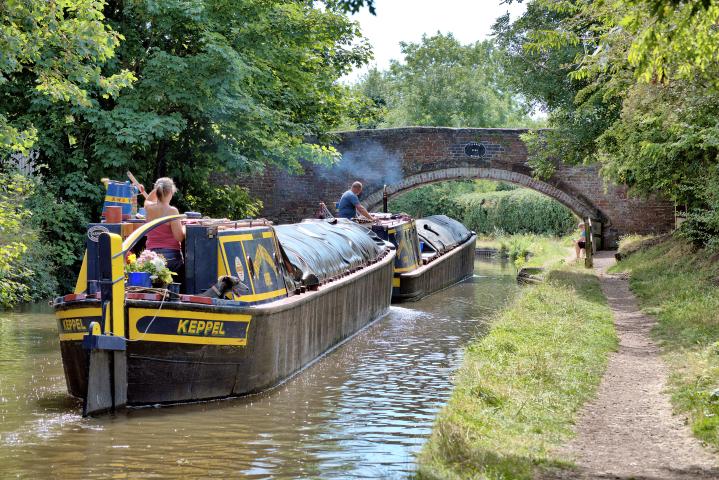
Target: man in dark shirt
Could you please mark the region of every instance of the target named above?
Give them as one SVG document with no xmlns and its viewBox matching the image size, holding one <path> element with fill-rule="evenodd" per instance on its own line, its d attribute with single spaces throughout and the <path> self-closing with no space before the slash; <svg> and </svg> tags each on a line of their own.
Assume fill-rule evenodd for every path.
<svg viewBox="0 0 719 480">
<path fill-rule="evenodd" d="M 368 211 L 361 205 L 358 196 L 362 191 L 363 187 L 360 182 L 354 182 L 349 190 L 343 193 L 339 202 L 338 209 L 338 216 L 341 218 L 354 218 L 358 212 L 371 221 L 372 218 Z"/>
</svg>

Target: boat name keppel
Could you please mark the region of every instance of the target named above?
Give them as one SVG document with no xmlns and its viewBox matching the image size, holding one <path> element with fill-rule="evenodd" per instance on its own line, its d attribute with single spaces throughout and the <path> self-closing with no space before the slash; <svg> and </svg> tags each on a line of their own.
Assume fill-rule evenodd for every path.
<svg viewBox="0 0 719 480">
<path fill-rule="evenodd" d="M 68 332 L 84 332 L 88 329 L 81 318 L 68 318 L 62 320 L 63 331 Z"/>
<path fill-rule="evenodd" d="M 226 336 L 226 333 L 224 329 L 224 322 L 220 321 L 208 321 L 198 320 L 182 319 L 178 323 L 177 334 L 213 336 Z"/>
</svg>

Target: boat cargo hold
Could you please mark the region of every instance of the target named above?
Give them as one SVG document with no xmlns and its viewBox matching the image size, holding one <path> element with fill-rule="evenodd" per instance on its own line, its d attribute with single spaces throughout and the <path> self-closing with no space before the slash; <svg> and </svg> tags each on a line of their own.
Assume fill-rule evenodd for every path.
<svg viewBox="0 0 719 480">
<path fill-rule="evenodd" d="M 192 219 L 179 215 L 132 226 L 106 223 L 90 225 L 86 242 L 87 249 L 74 293 L 54 300 L 66 380 L 69 393 L 84 400 L 83 414 L 97 413 L 124 406 L 189 402 L 245 395 L 271 388 L 297 373 L 320 356 L 387 312 L 392 295 L 395 248 L 363 226 L 350 221 L 307 220 L 297 224 L 275 226 L 264 220 L 240 221 Z M 124 268 L 128 254 L 139 249 L 143 236 L 163 223 L 180 219 L 186 226 L 185 255 L 185 279 L 180 293 L 126 286 Z M 436 286 L 428 280 L 410 280 L 424 290 Z M 452 253 L 438 254 L 437 264 Z"/>
<path fill-rule="evenodd" d="M 372 214 L 376 219 L 371 228 L 379 237 L 392 243 L 396 248 L 394 275 L 392 282 L 392 301 L 397 303 L 417 300 L 465 279 L 473 274 L 476 238 L 476 234 L 468 229 L 461 223 L 444 215 L 436 215 L 416 220 L 404 214 Z"/>
</svg>

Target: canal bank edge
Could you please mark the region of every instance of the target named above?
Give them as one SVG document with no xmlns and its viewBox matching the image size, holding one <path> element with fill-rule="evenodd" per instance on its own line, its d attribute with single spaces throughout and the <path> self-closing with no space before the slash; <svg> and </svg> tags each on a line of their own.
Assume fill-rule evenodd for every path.
<svg viewBox="0 0 719 480">
<path fill-rule="evenodd" d="M 467 346 L 463 364 L 456 374 L 454 391 L 446 407 L 440 412 L 430 438 L 419 455 L 417 479 L 500 478 L 531 479 L 538 467 L 568 467 L 571 463 L 557 453 L 557 448 L 573 435 L 573 426 L 578 409 L 593 396 L 605 370 L 608 354 L 618 347 L 611 313 L 594 272 L 573 264 L 565 264 L 557 255 L 549 265 L 545 283 L 526 287 L 510 305 L 498 314 L 487 335 L 472 342 Z"/>
</svg>

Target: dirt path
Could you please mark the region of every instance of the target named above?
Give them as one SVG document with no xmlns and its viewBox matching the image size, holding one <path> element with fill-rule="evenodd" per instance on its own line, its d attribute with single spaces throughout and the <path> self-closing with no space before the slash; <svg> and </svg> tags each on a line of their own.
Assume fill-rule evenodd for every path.
<svg viewBox="0 0 719 480">
<path fill-rule="evenodd" d="M 669 396 L 665 393 L 667 370 L 659 355 L 659 349 L 650 336 L 650 331 L 656 321 L 652 317 L 642 314 L 625 278 L 605 274 L 606 270 L 614 263 L 613 252 L 598 252 L 594 259 L 595 267 L 600 276 L 601 286 L 613 313 L 620 344 L 618 351 L 610 356 L 606 372 L 599 387 L 596 399 L 585 406 L 579 414 L 576 438 L 562 449 L 561 455 L 574 459 L 578 467 L 576 471 L 551 472 L 541 477 L 548 479 L 663 479 L 719 479 L 718 458 L 701 446 L 680 417 L 672 415 Z"/>
</svg>

